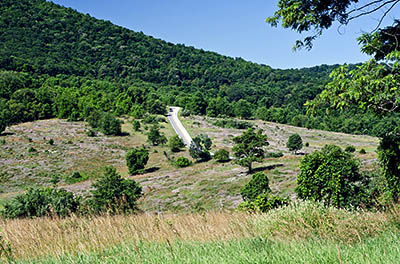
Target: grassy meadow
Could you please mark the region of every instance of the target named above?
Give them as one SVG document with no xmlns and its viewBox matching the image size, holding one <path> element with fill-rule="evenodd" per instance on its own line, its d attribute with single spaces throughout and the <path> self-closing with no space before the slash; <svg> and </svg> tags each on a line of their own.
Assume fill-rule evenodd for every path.
<svg viewBox="0 0 400 264">
<path fill-rule="evenodd" d="M 90 187 L 92 181 L 102 174 L 104 165 L 113 165 L 122 176 L 133 178 L 143 186 L 145 195 L 139 201 L 139 207 L 145 212 L 193 212 L 213 210 L 234 210 L 241 201 L 240 190 L 251 177 L 245 169 L 231 162 L 225 163 L 218 163 L 212 160 L 204 163 L 196 163 L 186 168 L 177 168 L 173 166 L 164 153 L 171 159 L 181 156 L 191 158 L 187 150 L 174 154 L 170 152 L 167 146 L 158 146 L 150 148 L 150 158 L 144 174 L 129 176 L 125 158 L 126 152 L 131 148 L 147 144 L 145 125 L 137 133 L 133 130 L 130 119 L 125 119 L 122 129 L 126 136 L 105 136 L 100 133 L 95 137 L 90 137 L 86 134 L 89 128 L 85 122 L 69 122 L 57 119 L 53 119 L 25 123 L 9 127 L 0 147 L 0 182 L 0 202 L 10 198 L 21 192 L 29 186 L 49 185 L 53 176 L 58 175 L 61 180 L 59 186 L 81 194 L 86 194 Z M 321 148 L 326 144 L 336 144 L 343 147 L 354 145 L 357 151 L 354 155 L 362 161 L 363 169 L 370 170 L 377 168 L 375 151 L 379 140 L 373 137 L 314 130 L 261 121 L 250 121 L 257 127 L 262 128 L 268 136 L 269 145 L 266 152 L 281 152 L 285 155 L 280 158 L 266 158 L 263 163 L 254 163 L 255 170 L 262 171 L 268 175 L 273 192 L 280 195 L 293 198 L 299 162 L 303 155 Z M 233 145 L 232 138 L 241 134 L 244 130 L 220 128 L 213 125 L 215 119 L 194 116 L 180 119 L 193 137 L 201 133 L 207 133 L 213 141 L 212 150 L 224 148 L 231 151 Z M 309 142 L 309 147 L 304 147 L 299 155 L 295 155 L 286 149 L 287 138 L 293 133 L 301 134 L 304 144 Z M 68 183 L 65 179 L 74 172 L 78 172 L 85 177 L 77 183 Z M 176 134 L 169 123 L 161 123 L 163 131 L 168 138 Z M 362 147 L 368 152 L 362 155 L 358 153 Z M 49 144 L 50 139 L 54 139 L 54 145 Z"/>
</svg>

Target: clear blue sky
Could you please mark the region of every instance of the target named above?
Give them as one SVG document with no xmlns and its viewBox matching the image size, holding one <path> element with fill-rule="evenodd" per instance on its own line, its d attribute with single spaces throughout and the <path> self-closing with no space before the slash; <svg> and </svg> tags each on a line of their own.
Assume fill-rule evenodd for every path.
<svg viewBox="0 0 400 264">
<path fill-rule="evenodd" d="M 301 38 L 298 34 L 290 30 L 281 28 L 273 28 L 265 23 L 265 18 L 273 14 L 276 8 L 277 0 L 254 0 L 250 1 L 234 0 L 116 0 L 51 0 L 54 2 L 90 15 L 136 31 L 141 31 L 148 35 L 174 43 L 179 43 L 216 52 L 233 57 L 241 57 L 246 60 L 269 65 L 274 68 L 297 68 L 325 64 L 355 63 L 365 61 L 368 57 L 360 53 L 356 39 L 362 31 L 369 31 L 376 23 L 373 17 L 358 20 L 346 27 L 344 34 L 338 34 L 338 27 L 334 26 L 315 42 L 312 51 L 301 50 L 296 52 L 292 52 L 292 46 L 296 39 Z M 391 23 L 389 18 L 386 24 Z"/>
</svg>

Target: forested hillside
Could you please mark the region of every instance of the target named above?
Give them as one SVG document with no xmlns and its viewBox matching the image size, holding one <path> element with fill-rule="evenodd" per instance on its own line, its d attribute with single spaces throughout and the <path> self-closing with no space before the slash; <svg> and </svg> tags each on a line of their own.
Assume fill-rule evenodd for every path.
<svg viewBox="0 0 400 264">
<path fill-rule="evenodd" d="M 313 128 L 378 135 L 382 128 L 397 124 L 396 118 L 379 120 L 356 109 L 347 116 L 334 112 L 327 115 L 322 108 L 314 118 L 305 115 L 304 103 L 321 92 L 335 66 L 324 66 L 295 70 L 275 70 L 268 66 L 247 62 L 240 58 L 232 58 L 182 45 L 176 45 L 120 27 L 44 0 L 1 0 L 0 5 L 0 101 L 0 129 L 6 125 L 31 120 L 56 117 L 83 121 L 93 109 L 112 112 L 118 115 L 128 114 L 139 117 L 146 113 L 164 113 L 166 104 L 182 106 L 193 114 L 215 116 L 235 116 L 243 118 L 255 118 Z"/>
</svg>

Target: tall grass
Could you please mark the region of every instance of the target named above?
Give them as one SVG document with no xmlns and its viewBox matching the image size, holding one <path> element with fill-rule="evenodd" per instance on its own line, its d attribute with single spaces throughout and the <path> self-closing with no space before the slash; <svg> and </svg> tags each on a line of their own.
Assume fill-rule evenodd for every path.
<svg viewBox="0 0 400 264">
<path fill-rule="evenodd" d="M 384 212 L 352 212 L 324 207 L 310 203 L 303 203 L 272 211 L 263 215 L 251 215 L 242 213 L 212 212 L 201 214 L 165 214 L 153 215 L 149 214 L 122 216 L 73 217 L 61 219 L 47 218 L 15 220 L 0 220 L 0 234 L 11 247 L 11 259 L 33 263 L 183 263 L 279 263 L 296 259 L 296 263 L 338 263 L 338 257 L 347 258 L 362 260 L 364 255 L 357 253 L 357 248 L 365 250 L 376 248 L 367 254 L 376 254 L 374 260 L 381 257 L 390 262 L 392 256 L 399 256 L 399 251 L 393 243 L 399 239 L 400 217 L 400 206 L 396 205 Z M 311 257 L 318 254 L 318 258 Z M 307 262 L 307 259 L 316 261 Z"/>
</svg>

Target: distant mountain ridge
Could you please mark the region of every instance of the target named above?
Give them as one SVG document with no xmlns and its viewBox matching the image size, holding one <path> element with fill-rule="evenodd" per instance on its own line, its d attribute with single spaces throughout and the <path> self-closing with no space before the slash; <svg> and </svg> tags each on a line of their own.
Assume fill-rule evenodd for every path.
<svg viewBox="0 0 400 264">
<path fill-rule="evenodd" d="M 1 0 L 0 5 L 0 70 L 4 71 L 0 76 L 0 86 L 3 85 L 3 90 L 0 94 L 0 104 L 9 109 L 11 113 L 18 112 L 18 117 L 11 117 L 12 122 L 17 122 L 54 116 L 79 120 L 85 119 L 85 112 L 88 106 L 83 103 L 64 103 L 71 100 L 91 100 L 91 107 L 113 112 L 118 115 L 136 112 L 160 112 L 156 105 L 178 105 L 188 110 L 193 114 L 208 115 L 214 117 L 222 116 L 248 118 L 259 118 L 265 120 L 315 128 L 357 133 L 365 133 L 371 130 L 370 124 L 359 123 L 360 118 L 355 119 L 359 124 L 354 128 L 353 124 L 345 126 L 341 123 L 349 119 L 338 113 L 333 113 L 327 118 L 323 109 L 314 117 L 305 116 L 304 103 L 318 95 L 329 80 L 329 74 L 336 66 L 323 65 L 310 68 L 281 70 L 235 58 L 220 55 L 216 53 L 170 43 L 89 16 L 44 0 Z M 38 104 L 28 110 L 23 110 L 27 103 L 32 100 Z M 13 102 L 2 103 L 1 98 L 8 100 L 12 98 Z M 366 116 L 356 110 L 352 115 Z M 99 92 L 103 98 L 101 105 L 98 101 Z M 45 103 L 47 108 L 38 111 Z M 369 115 L 366 120 L 372 120 Z"/>
</svg>

